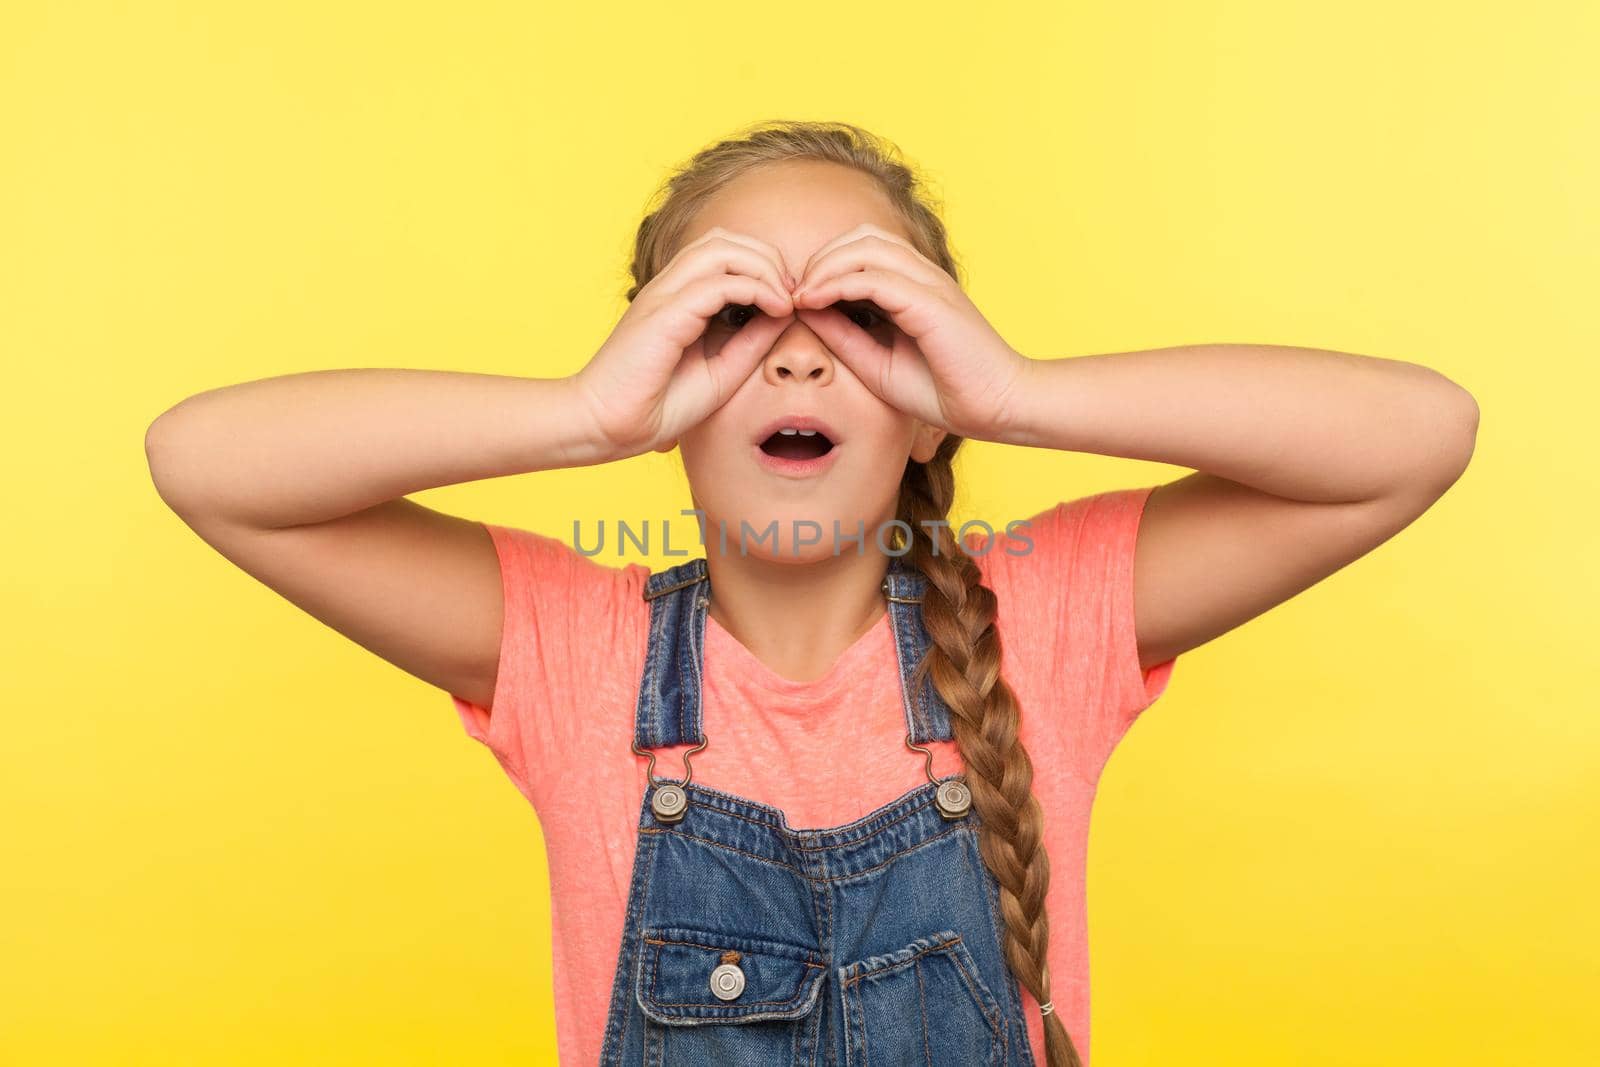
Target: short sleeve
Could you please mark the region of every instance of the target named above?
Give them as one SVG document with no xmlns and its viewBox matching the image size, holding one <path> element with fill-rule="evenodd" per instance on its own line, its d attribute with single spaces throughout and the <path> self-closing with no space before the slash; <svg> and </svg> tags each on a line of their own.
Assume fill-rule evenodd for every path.
<svg viewBox="0 0 1600 1067">
<path fill-rule="evenodd" d="M 1058 503 L 997 535 L 982 565 L 999 601 L 1006 658 L 1018 657 L 1018 670 L 1032 675 L 1034 691 L 1060 698 L 1089 757 L 1104 760 L 1134 720 L 1166 690 L 1177 657 L 1145 669 L 1140 667 L 1134 609 L 1134 564 L 1139 526 L 1146 502 L 1155 485 L 1110 491 Z"/>
<path fill-rule="evenodd" d="M 641 564 L 611 567 L 579 552 L 558 539 L 531 531 L 485 523 L 498 556 L 503 598 L 499 659 L 492 709 L 450 694 L 466 733 L 489 748 L 513 783 L 538 808 L 540 795 L 554 782 L 557 768 L 581 769 L 583 753 L 595 751 L 587 732 L 610 728 L 609 718 L 630 713 L 642 664 L 648 605 L 641 595 L 649 570 Z"/>
<path fill-rule="evenodd" d="M 1098 559 L 1092 554 L 1089 561 L 1101 571 L 1102 615 L 1107 627 L 1106 641 L 1118 695 L 1113 726 L 1119 734 L 1166 690 L 1176 661 L 1175 656 L 1145 669 L 1140 666 L 1134 607 L 1134 566 L 1138 532 L 1146 503 L 1155 486 L 1104 493 L 1091 499 L 1093 503 L 1086 517 L 1088 542 L 1105 546 Z M 1091 578 L 1084 583 L 1091 588 L 1097 583 Z"/>
</svg>

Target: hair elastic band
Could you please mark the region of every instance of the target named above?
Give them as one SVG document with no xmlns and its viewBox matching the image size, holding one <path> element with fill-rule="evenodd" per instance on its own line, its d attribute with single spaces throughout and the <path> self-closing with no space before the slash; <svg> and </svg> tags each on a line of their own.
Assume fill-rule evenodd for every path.
<svg viewBox="0 0 1600 1067">
<path fill-rule="evenodd" d="M 1048 1015 L 1054 1011 L 1053 1000 L 1041 1005 L 1041 1015 Z"/>
</svg>

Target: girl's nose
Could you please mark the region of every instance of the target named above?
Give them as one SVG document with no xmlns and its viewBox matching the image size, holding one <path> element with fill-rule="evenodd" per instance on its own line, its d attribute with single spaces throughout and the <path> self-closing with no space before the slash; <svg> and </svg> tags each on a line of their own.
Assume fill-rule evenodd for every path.
<svg viewBox="0 0 1600 1067">
<path fill-rule="evenodd" d="M 823 385 L 830 384 L 834 373 L 834 356 L 815 334 L 797 322 L 776 341 L 763 362 L 763 375 L 770 384 L 781 384 L 798 380 Z"/>
</svg>

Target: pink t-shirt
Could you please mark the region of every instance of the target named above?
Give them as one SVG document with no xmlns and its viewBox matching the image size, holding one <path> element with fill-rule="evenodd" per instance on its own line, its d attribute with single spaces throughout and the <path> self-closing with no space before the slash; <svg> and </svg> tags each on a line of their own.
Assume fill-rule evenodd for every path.
<svg viewBox="0 0 1600 1067">
<path fill-rule="evenodd" d="M 541 820 L 551 881 L 555 1015 L 561 1061 L 573 1065 L 598 1062 L 624 921 L 647 763 L 630 749 L 651 608 L 641 595 L 651 569 L 642 564 L 606 565 L 545 534 L 489 524 L 502 571 L 505 610 L 494 712 L 451 695 L 468 735 L 487 745 Z M 1027 545 L 1001 531 L 977 562 L 997 598 L 1003 674 L 1021 703 L 1020 736 L 1032 759 L 1052 873 L 1050 889 L 1052 999 L 1086 1064 L 1089 1050 L 1089 973 L 1085 897 L 1085 858 L 1092 800 L 1101 768 L 1132 721 L 1165 690 L 1176 659 L 1142 671 L 1138 665 L 1132 598 L 1132 565 L 1137 527 L 1152 486 L 1112 491 L 1060 503 L 1030 518 Z M 781 808 L 793 828 L 833 827 L 859 818 L 926 782 L 923 756 L 906 748 L 904 712 L 888 611 L 845 652 L 823 678 L 802 684 L 775 673 L 708 615 L 704 643 L 703 723 L 708 746 L 693 757 L 694 781 Z M 1044 1064 L 1042 1020 L 1035 999 L 1022 990 L 1036 1062 Z M 931 743 L 936 776 L 962 770 L 954 741 Z M 657 774 L 681 778 L 683 745 L 657 750 Z M 965 542 L 975 556 L 988 539 L 976 531 Z"/>
</svg>

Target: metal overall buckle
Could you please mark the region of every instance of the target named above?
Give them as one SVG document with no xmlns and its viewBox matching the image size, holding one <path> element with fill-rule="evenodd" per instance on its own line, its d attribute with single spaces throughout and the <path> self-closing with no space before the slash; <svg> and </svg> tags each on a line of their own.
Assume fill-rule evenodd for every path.
<svg viewBox="0 0 1600 1067">
<path fill-rule="evenodd" d="M 655 759 L 653 751 L 640 748 L 636 738 L 630 743 L 633 751 L 648 758 L 646 772 L 648 785 L 656 787 L 651 799 L 652 811 L 658 821 L 665 823 L 675 823 L 682 820 L 687 808 L 688 800 L 685 788 L 692 779 L 691 755 L 707 746 L 707 739 L 684 753 L 685 776 L 681 784 L 655 778 L 653 774 Z"/>
<path fill-rule="evenodd" d="M 930 782 L 936 783 L 938 788 L 935 794 L 935 803 L 942 817 L 948 820 L 963 818 L 971 808 L 971 791 L 964 781 L 964 776 L 948 779 L 941 782 L 934 777 L 932 768 L 933 754 L 928 748 L 914 744 L 909 732 L 904 740 L 909 748 L 926 754 L 925 772 Z"/>
</svg>

